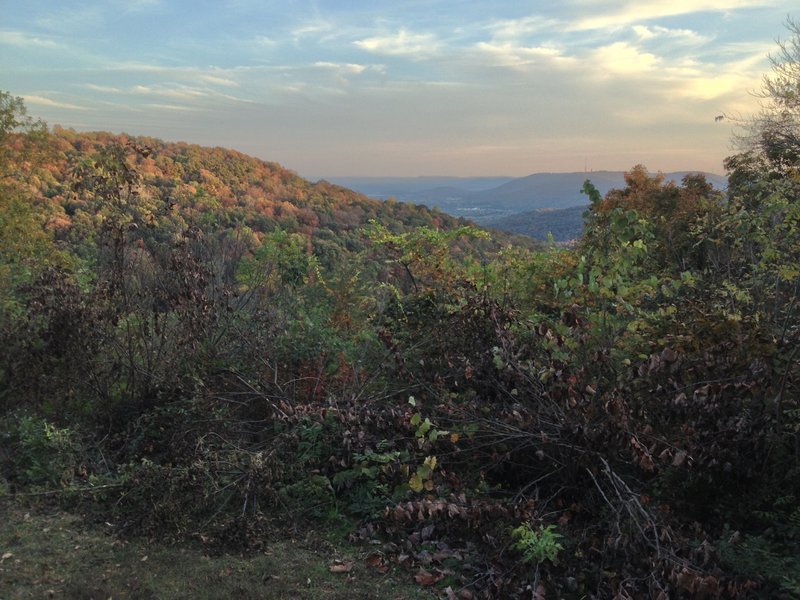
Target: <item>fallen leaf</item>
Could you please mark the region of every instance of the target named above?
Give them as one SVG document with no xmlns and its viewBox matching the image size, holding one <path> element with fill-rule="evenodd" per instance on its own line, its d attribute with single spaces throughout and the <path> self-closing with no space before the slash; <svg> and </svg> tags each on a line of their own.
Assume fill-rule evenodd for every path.
<svg viewBox="0 0 800 600">
<path fill-rule="evenodd" d="M 409 486 L 414 492 L 419 492 L 423 490 L 424 484 L 422 480 L 418 474 L 414 473 L 408 482 Z"/>
<path fill-rule="evenodd" d="M 13 557 L 13 553 L 9 552 L 5 552 L 0 558 L 0 562 L 1 562 Z"/>
<path fill-rule="evenodd" d="M 372 553 L 366 557 L 365 562 L 367 566 L 373 569 L 378 571 L 379 573 L 384 574 L 389 571 L 389 565 L 386 563 L 381 555 L 377 553 Z"/>
<path fill-rule="evenodd" d="M 337 560 L 333 564 L 329 566 L 329 571 L 332 573 L 346 573 L 350 572 L 353 566 L 353 561 L 345 562 Z"/>
<path fill-rule="evenodd" d="M 443 574 L 435 575 L 429 572 L 424 569 L 420 569 L 420 570 L 414 577 L 415 581 L 419 584 L 425 586 L 429 586 L 433 585 L 439 581 L 443 578 Z"/>
</svg>

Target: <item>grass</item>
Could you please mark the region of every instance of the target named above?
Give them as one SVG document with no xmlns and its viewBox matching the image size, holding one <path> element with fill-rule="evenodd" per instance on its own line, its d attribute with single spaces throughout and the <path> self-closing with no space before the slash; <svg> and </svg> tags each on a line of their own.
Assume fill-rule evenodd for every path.
<svg viewBox="0 0 800 600">
<path fill-rule="evenodd" d="M 5 501 L 0 506 L 0 600 L 31 598 L 107 599 L 217 599 L 222 598 L 251 599 L 347 599 L 428 600 L 433 597 L 429 591 L 412 583 L 412 575 L 395 567 L 384 575 L 371 568 L 364 561 L 368 551 L 332 541 L 326 534 L 309 533 L 300 539 L 273 540 L 260 554 L 209 556 L 200 544 L 182 543 L 178 545 L 151 539 L 126 539 L 117 535 L 112 526 L 92 523 L 78 515 L 42 506 L 24 508 Z M 348 573 L 333 573 L 328 569 L 337 560 L 354 564 Z"/>
</svg>

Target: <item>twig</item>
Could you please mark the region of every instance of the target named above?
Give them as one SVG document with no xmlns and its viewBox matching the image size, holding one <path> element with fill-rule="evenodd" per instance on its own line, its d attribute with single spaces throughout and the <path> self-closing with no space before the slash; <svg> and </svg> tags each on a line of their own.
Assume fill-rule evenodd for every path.
<svg viewBox="0 0 800 600">
<path fill-rule="evenodd" d="M 75 492 L 94 492 L 107 489 L 123 487 L 124 483 L 114 483 L 112 484 L 107 484 L 83 488 L 67 488 L 55 490 L 46 490 L 38 492 L 17 492 L 4 497 L 6 498 L 23 497 L 28 497 L 45 496 L 63 494 Z M 4 496 L 0 496 L 1 500 Z"/>
</svg>

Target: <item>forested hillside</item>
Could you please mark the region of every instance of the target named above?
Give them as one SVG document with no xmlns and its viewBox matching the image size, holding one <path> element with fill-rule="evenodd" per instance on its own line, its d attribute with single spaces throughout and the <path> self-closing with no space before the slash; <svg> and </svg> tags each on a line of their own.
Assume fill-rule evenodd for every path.
<svg viewBox="0 0 800 600">
<path fill-rule="evenodd" d="M 256 551 L 291 527 L 347 530 L 351 542 L 371 548 L 365 566 L 380 572 L 399 565 L 420 585 L 448 598 L 787 598 L 800 596 L 800 158 L 800 47 L 788 45 L 779 54 L 763 114 L 749 124 L 739 152 L 726 161 L 730 182 L 724 195 L 691 174 L 675 185 L 636 166 L 626 176 L 626 186 L 601 195 L 589 180 L 583 188 L 590 202 L 584 235 L 574 248 L 539 248 L 506 241 L 435 211 L 404 204 L 377 202 L 324 182 L 311 184 L 276 165 L 228 151 L 133 137 L 46 130 L 11 94 L 0 96 L 0 349 L 0 501 L 22 503 L 42 497 L 114 522 L 127 536 L 197 540 L 218 552 Z"/>
</svg>

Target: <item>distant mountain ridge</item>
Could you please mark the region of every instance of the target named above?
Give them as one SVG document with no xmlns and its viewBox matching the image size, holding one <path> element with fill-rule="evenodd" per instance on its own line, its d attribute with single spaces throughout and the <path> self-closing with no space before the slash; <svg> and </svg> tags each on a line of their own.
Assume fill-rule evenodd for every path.
<svg viewBox="0 0 800 600">
<path fill-rule="evenodd" d="M 559 210 L 586 206 L 589 200 L 581 192 L 585 180 L 589 179 L 602 195 L 614 188 L 625 187 L 624 171 L 594 171 L 565 173 L 537 173 L 520 178 L 497 177 L 460 178 L 436 177 L 408 178 L 332 178 L 331 181 L 375 198 L 393 197 L 399 200 L 435 207 L 453 216 L 468 218 L 478 224 L 506 231 L 525 234 L 538 239 L 545 239 L 551 230 L 556 240 L 569 240 L 580 236 L 583 208 L 559 212 Z M 724 176 L 701 172 L 716 189 L 725 189 L 728 183 Z M 693 171 L 664 172 L 665 180 L 680 183 L 683 177 Z"/>
<path fill-rule="evenodd" d="M 514 177 L 464 177 L 426 176 L 424 177 L 340 177 L 324 178 L 330 182 L 354 190 L 371 197 L 381 199 L 393 197 L 399 200 L 412 197 L 417 194 L 426 194 L 432 190 L 451 189 L 459 193 L 487 190 L 512 181 Z"/>
</svg>

